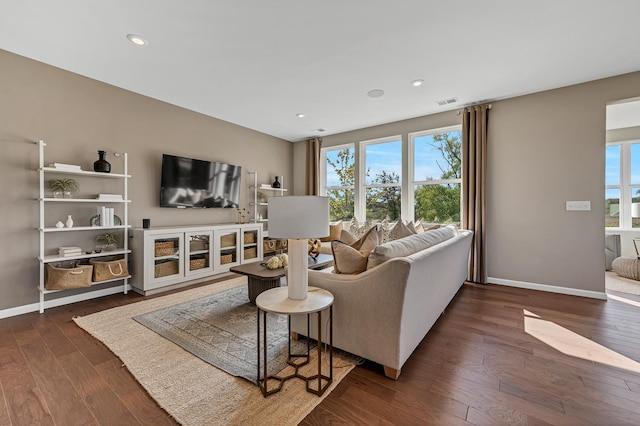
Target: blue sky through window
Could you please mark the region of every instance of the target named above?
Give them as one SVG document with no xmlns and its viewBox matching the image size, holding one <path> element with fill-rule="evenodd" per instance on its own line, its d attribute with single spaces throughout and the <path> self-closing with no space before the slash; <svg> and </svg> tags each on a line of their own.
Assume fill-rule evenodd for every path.
<svg viewBox="0 0 640 426">
<path fill-rule="evenodd" d="M 394 172 L 399 178 L 398 182 L 402 182 L 402 142 L 398 140 L 396 141 L 366 145 L 365 149 L 366 155 L 366 166 L 365 170 L 369 169 L 369 174 L 366 179 L 366 184 L 375 183 L 377 175 L 384 171 L 388 173 Z"/>
<path fill-rule="evenodd" d="M 620 145 L 612 145 L 606 147 L 606 170 L 605 185 L 620 185 Z"/>
</svg>

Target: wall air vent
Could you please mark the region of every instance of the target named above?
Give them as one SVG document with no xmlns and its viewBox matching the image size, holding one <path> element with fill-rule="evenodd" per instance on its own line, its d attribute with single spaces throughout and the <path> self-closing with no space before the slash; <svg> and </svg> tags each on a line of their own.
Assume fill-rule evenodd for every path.
<svg viewBox="0 0 640 426">
<path fill-rule="evenodd" d="M 440 106 L 444 106 L 455 103 L 459 100 L 458 99 L 457 97 L 453 97 L 448 99 L 437 101 L 437 104 Z"/>
</svg>

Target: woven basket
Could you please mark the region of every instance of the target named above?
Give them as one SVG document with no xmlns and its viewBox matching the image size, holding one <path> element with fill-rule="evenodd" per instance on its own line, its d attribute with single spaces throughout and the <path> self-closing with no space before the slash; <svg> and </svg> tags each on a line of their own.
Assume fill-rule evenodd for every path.
<svg viewBox="0 0 640 426">
<path fill-rule="evenodd" d="M 174 254 L 174 245 L 173 241 L 169 241 L 163 242 L 164 241 L 159 241 L 154 243 L 154 251 L 155 257 L 168 256 Z"/>
<path fill-rule="evenodd" d="M 81 265 L 73 267 L 67 267 L 55 266 L 51 264 L 46 264 L 46 270 L 45 289 L 50 290 L 57 290 L 77 288 L 90 287 L 92 282 L 92 277 L 93 265 Z"/>
<path fill-rule="evenodd" d="M 248 232 L 244 233 L 244 244 L 251 244 L 256 242 L 255 239 L 255 233 L 253 232 Z"/>
<path fill-rule="evenodd" d="M 198 251 L 207 250 L 209 247 L 209 242 L 205 240 L 192 240 L 189 242 L 190 246 L 189 244 L 190 251 Z"/>
<path fill-rule="evenodd" d="M 122 258 L 117 258 L 112 260 L 99 260 L 91 259 L 90 262 L 93 266 L 93 281 L 97 282 L 121 278 L 129 276 L 126 259 Z"/>
<path fill-rule="evenodd" d="M 178 274 L 179 270 L 178 260 L 170 260 L 170 261 L 159 263 L 155 265 L 154 270 L 154 277 L 157 278 L 172 275 Z"/>
<path fill-rule="evenodd" d="M 206 265 L 206 259 L 202 258 L 200 259 L 191 259 L 190 262 L 190 269 L 191 271 L 201 269 L 205 267 Z"/>
<path fill-rule="evenodd" d="M 252 247 L 244 250 L 244 259 L 253 259 L 257 257 L 257 251 L 256 247 Z"/>
<path fill-rule="evenodd" d="M 266 252 L 271 252 L 276 250 L 276 240 L 270 239 L 267 239 L 263 240 L 263 251 Z"/>
<path fill-rule="evenodd" d="M 221 236 L 220 239 L 220 243 L 221 247 L 228 247 L 235 246 L 236 244 L 236 235 L 235 233 L 233 234 L 226 234 Z"/>
<path fill-rule="evenodd" d="M 233 256 L 232 254 L 228 254 L 226 255 L 221 255 L 220 258 L 220 263 L 223 264 L 227 264 L 233 262 Z"/>
</svg>

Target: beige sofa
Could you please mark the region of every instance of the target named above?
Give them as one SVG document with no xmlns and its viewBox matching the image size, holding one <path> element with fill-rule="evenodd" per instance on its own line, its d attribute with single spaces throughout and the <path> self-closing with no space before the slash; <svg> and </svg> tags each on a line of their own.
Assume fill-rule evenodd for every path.
<svg viewBox="0 0 640 426">
<path fill-rule="evenodd" d="M 369 258 L 377 257 L 376 261 L 387 255 L 393 258 L 356 275 L 335 274 L 322 271 L 309 271 L 309 285 L 327 289 L 334 295 L 333 342 L 335 347 L 383 365 L 386 376 L 397 380 L 403 365 L 433 325 L 455 295 L 467 277 L 467 267 L 473 232 L 464 230 L 456 231 L 447 239 L 429 247 L 428 240 L 435 238 L 433 233 L 446 234 L 449 227 L 414 235 L 386 243 L 377 247 Z M 292 317 L 292 334 L 307 335 L 306 317 Z M 310 335 L 317 339 L 317 323 L 313 325 L 313 315 Z M 327 340 L 327 324 L 323 324 L 323 341 Z"/>
</svg>

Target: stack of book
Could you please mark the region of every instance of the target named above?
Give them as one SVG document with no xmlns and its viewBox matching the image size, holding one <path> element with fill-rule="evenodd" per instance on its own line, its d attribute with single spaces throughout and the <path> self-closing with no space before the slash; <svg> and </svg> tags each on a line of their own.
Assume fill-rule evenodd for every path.
<svg viewBox="0 0 640 426">
<path fill-rule="evenodd" d="M 63 170 L 74 171 L 82 171 L 81 166 L 61 163 L 49 163 L 48 166 L 52 168 Z"/>
<path fill-rule="evenodd" d="M 121 194 L 98 194 L 97 198 L 98 200 L 109 201 L 123 201 L 123 198 Z"/>
<path fill-rule="evenodd" d="M 83 253 L 80 247 L 70 246 L 67 247 L 59 247 L 59 251 L 58 253 L 60 257 L 70 257 L 79 256 Z"/>
<path fill-rule="evenodd" d="M 261 184 L 260 187 L 263 188 L 272 188 L 272 185 L 270 184 Z"/>
<path fill-rule="evenodd" d="M 114 217 L 114 208 L 110 208 L 105 206 L 101 206 L 97 208 L 97 213 L 100 217 L 100 226 L 111 227 L 115 226 Z"/>
</svg>

